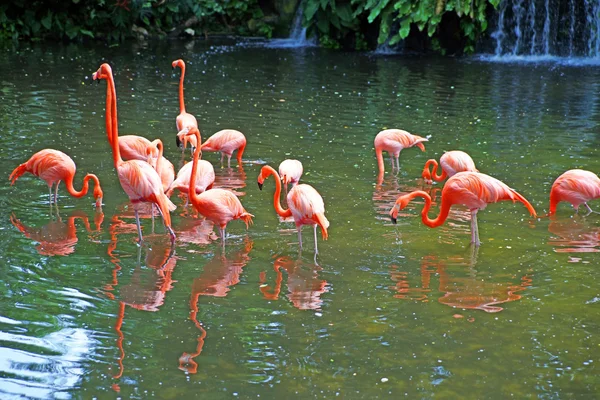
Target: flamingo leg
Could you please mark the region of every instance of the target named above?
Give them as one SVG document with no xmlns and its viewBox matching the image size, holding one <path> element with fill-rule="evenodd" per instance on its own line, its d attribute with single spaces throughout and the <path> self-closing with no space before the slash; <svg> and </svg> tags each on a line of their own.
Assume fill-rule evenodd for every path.
<svg viewBox="0 0 600 400">
<path fill-rule="evenodd" d="M 139 216 L 138 210 L 135 210 L 135 215 L 138 232 L 139 242 L 140 246 L 143 241 L 142 231 L 141 228 Z"/>
<path fill-rule="evenodd" d="M 300 250 L 302 250 L 302 241 L 301 226 L 297 226 L 298 237 Z"/>
<path fill-rule="evenodd" d="M 56 184 L 54 198 L 54 203 L 57 203 L 58 197 L 58 187 L 60 183 L 60 182 L 59 180 Z"/>
<path fill-rule="evenodd" d="M 49 204 L 51 205 L 53 204 L 52 197 L 52 186 L 53 184 L 49 186 Z"/>
<path fill-rule="evenodd" d="M 475 210 L 471 210 L 471 243 L 472 243 L 476 246 L 480 246 L 481 243 L 480 243 L 478 231 L 477 215 L 478 209 L 473 209 Z"/>
<path fill-rule="evenodd" d="M 394 169 L 394 157 L 391 153 L 390 155 L 390 159 L 392 167 L 392 172 Z"/>
<path fill-rule="evenodd" d="M 317 226 L 316 224 L 312 227 L 314 227 L 314 235 L 315 251 L 315 255 L 318 254 L 317 237 Z"/>
<path fill-rule="evenodd" d="M 224 155 L 223 151 L 222 153 L 221 151 L 221 167 L 223 167 Z"/>
<path fill-rule="evenodd" d="M 219 227 L 219 229 L 221 240 L 224 247 L 225 243 L 225 239 L 226 235 L 225 229 L 227 228 L 223 227 Z"/>
<path fill-rule="evenodd" d="M 399 170 L 399 154 L 395 156 L 396 160 L 396 165 L 398 172 Z"/>
<path fill-rule="evenodd" d="M 598 213 L 594 211 L 593 211 L 587 203 L 583 203 L 587 210 L 588 210 L 588 214 L 587 212 L 586 216 L 592 213 Z"/>
<path fill-rule="evenodd" d="M 228 158 L 228 168 L 232 168 L 230 166 L 231 154 L 227 156 Z"/>
<path fill-rule="evenodd" d="M 158 211 L 161 217 L 163 222 L 163 226 L 166 228 L 170 235 L 171 239 L 171 243 L 174 244 L 176 237 L 176 236 L 172 228 L 171 227 L 166 225 L 164 218 L 164 214 L 163 214 L 161 209 L 153 203 L 152 206 L 153 206 L 152 213 L 153 215 L 154 213 L 154 209 L 155 205 Z"/>
</svg>

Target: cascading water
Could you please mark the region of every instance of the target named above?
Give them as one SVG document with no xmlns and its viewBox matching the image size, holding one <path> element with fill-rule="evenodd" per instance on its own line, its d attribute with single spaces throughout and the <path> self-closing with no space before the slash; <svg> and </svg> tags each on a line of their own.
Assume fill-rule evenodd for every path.
<svg viewBox="0 0 600 400">
<path fill-rule="evenodd" d="M 513 56 L 520 57 L 526 56 L 545 57 L 573 57 L 600 58 L 600 0 L 502 0 L 497 11 L 498 15 L 496 29 L 491 36 L 496 41 L 495 50 L 495 57 L 501 57 Z"/>
<path fill-rule="evenodd" d="M 270 41 L 268 47 L 290 48 L 303 47 L 311 47 L 316 45 L 314 39 L 307 39 L 306 34 L 306 28 L 302 27 L 303 9 L 303 5 L 300 3 L 296 12 L 291 28 L 289 37 L 284 39 L 274 39 Z"/>
</svg>

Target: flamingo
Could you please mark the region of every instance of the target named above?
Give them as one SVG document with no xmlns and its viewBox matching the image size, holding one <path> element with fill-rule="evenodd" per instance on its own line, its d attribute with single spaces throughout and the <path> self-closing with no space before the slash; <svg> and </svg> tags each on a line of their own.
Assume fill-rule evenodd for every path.
<svg viewBox="0 0 600 400">
<path fill-rule="evenodd" d="M 457 173 L 467 171 L 474 172 L 478 172 L 472 159 L 466 152 L 454 150 L 456 151 L 448 151 L 441 156 L 439 165 L 441 165 L 442 173 L 441 175 L 437 175 L 438 163 L 435 159 L 431 159 L 426 162 L 424 169 L 422 173 L 422 177 L 426 183 L 431 184 L 435 181 L 440 182 L 444 180 L 448 177 L 451 177 Z M 433 170 L 430 172 L 430 165 L 433 165 Z"/>
<path fill-rule="evenodd" d="M 197 195 L 211 188 L 215 180 L 215 176 L 214 169 L 211 163 L 205 160 L 197 160 L 198 168 L 198 172 L 196 178 L 195 188 Z M 193 165 L 192 163 L 188 163 L 179 170 L 176 178 L 166 192 L 167 196 L 171 196 L 174 190 L 177 189 L 183 193 L 188 194 L 190 183 L 191 173 Z"/>
<path fill-rule="evenodd" d="M 74 190 L 73 182 L 76 171 L 76 166 L 73 160 L 66 154 L 60 151 L 51 149 L 44 149 L 34 154 L 27 162 L 21 164 L 13 170 L 9 178 L 13 186 L 18 178 L 27 172 L 39 177 L 46 182 L 49 188 L 49 200 L 50 204 L 57 203 L 58 193 L 58 186 L 63 180 L 69 194 L 74 197 L 79 198 L 84 196 L 88 193 L 89 185 L 89 179 L 93 180 L 95 185 L 93 194 L 96 201 L 96 207 L 101 207 L 103 194 L 99 180 L 95 174 L 86 174 L 83 180 L 83 186 L 80 191 Z M 54 194 L 54 201 L 52 201 L 52 188 L 56 183 Z"/>
<path fill-rule="evenodd" d="M 286 196 L 288 192 L 288 183 L 294 185 L 298 183 L 301 176 L 303 172 L 303 167 L 301 162 L 297 160 L 293 159 L 287 159 L 282 161 L 278 168 L 282 181 L 283 180 Z"/>
<path fill-rule="evenodd" d="M 160 176 L 164 192 L 166 192 L 174 180 L 174 166 L 170 161 L 163 156 L 163 142 L 159 139 L 155 139 L 146 150 L 147 157 L 147 161 L 157 172 Z"/>
<path fill-rule="evenodd" d="M 236 130 L 226 129 L 217 132 L 207 139 L 202 145 L 202 151 L 215 152 L 221 152 L 221 166 L 223 166 L 223 158 L 226 154 L 228 158 L 228 168 L 230 168 L 230 163 L 231 157 L 234 151 L 237 150 L 237 162 L 241 165 L 242 161 L 242 157 L 246 144 L 246 139 L 243 133 Z"/>
<path fill-rule="evenodd" d="M 191 114 L 186 112 L 185 108 L 183 83 L 185 74 L 185 61 L 179 59 L 172 62 L 172 68 L 181 67 L 181 73 L 179 87 L 179 95 L 180 113 L 176 119 L 176 126 L 179 133 L 185 128 L 189 128 L 193 127 L 198 128 L 197 119 Z M 190 136 L 182 135 L 178 134 L 176 138 L 176 142 L 179 147 L 183 141 L 183 147 L 182 152 L 186 148 L 188 141 L 192 147 L 195 148 L 200 142 L 194 135 Z"/>
<path fill-rule="evenodd" d="M 198 160 L 201 149 L 201 145 L 195 148 L 192 164 L 192 170 L 190 180 L 190 185 L 188 191 L 188 199 L 202 216 L 218 225 L 222 243 L 224 247 L 225 242 L 226 224 L 232 220 L 239 219 L 244 220 L 247 229 L 250 223 L 251 225 L 253 215 L 246 211 L 237 197 L 230 191 L 222 189 L 213 189 L 205 191 L 198 195 L 195 184 L 199 165 Z M 188 135 L 196 135 L 199 143 L 200 141 L 200 131 L 196 128 L 190 128 Z"/>
<path fill-rule="evenodd" d="M 493 203 L 504 200 L 520 201 L 524 204 L 533 217 L 537 216 L 535 210 L 525 198 L 502 182 L 488 175 L 477 172 L 459 172 L 450 178 L 443 187 L 440 214 L 433 220 L 429 219 L 428 214 L 432 201 L 430 196 L 426 192 L 417 191 L 398 197 L 395 204 L 390 211 L 391 222 L 396 223 L 398 211 L 404 209 L 413 198 L 420 197 L 425 198 L 425 205 L 421 213 L 423 223 L 432 228 L 440 226 L 444 223 L 448 216 L 451 205 L 460 204 L 467 206 L 471 213 L 471 241 L 476 247 L 480 245 L 477 221 L 477 212 L 486 208 L 487 204 Z"/>
<path fill-rule="evenodd" d="M 396 166 L 399 171 L 399 157 L 400 153 L 403 149 L 416 146 L 422 150 L 420 151 L 425 151 L 425 148 L 422 142 L 428 141 L 428 139 L 410 133 L 403 130 L 395 129 L 388 129 L 379 132 L 374 141 L 375 150 L 378 163 L 379 173 L 382 177 L 384 170 L 383 151 L 387 151 L 390 155 L 392 163 L 392 171 L 394 168 L 394 156 L 396 160 Z"/>
<path fill-rule="evenodd" d="M 153 144 L 147 139 L 141 136 L 133 135 L 125 135 L 118 138 L 119 149 L 121 156 L 124 160 L 136 160 L 147 161 L 147 148 Z"/>
<path fill-rule="evenodd" d="M 306 184 L 299 184 L 294 186 L 290 191 L 287 196 L 288 209 L 283 209 L 280 202 L 281 186 L 280 178 L 277 172 L 271 167 L 267 165 L 262 167 L 261 172 L 258 177 L 258 185 L 261 190 L 265 179 L 272 174 L 275 179 L 276 188 L 274 196 L 274 207 L 276 212 L 280 217 L 285 218 L 293 216 L 297 229 L 300 249 L 302 249 L 302 240 L 301 229 L 302 225 L 313 225 L 314 229 L 315 245 L 315 254 L 318 254 L 316 229 L 318 224 L 321 228 L 322 236 L 325 241 L 328 237 L 327 229 L 329 226 L 329 222 L 324 214 L 325 210 L 323 200 L 319 193 L 311 186 Z"/>
<path fill-rule="evenodd" d="M 111 67 L 105 63 L 93 74 L 93 79 L 107 79 L 106 116 L 106 126 L 107 134 L 113 153 L 113 160 L 121 185 L 133 204 L 140 244 L 143 240 L 138 210 L 141 202 L 149 202 L 156 205 L 163 218 L 166 227 L 171 237 L 171 243 L 174 244 L 175 234 L 171 226 L 171 221 L 169 212 L 177 208 L 163 192 L 162 183 L 158 173 L 147 162 L 139 160 L 123 161 L 117 143 L 119 142 L 118 131 L 116 97 L 116 92 Z"/>
<path fill-rule="evenodd" d="M 589 206 L 586 202 L 596 199 L 600 197 L 600 180 L 597 175 L 589 171 L 578 169 L 573 169 L 565 172 L 556 179 L 552 186 L 550 194 L 550 202 L 548 216 L 555 214 L 558 203 L 565 201 L 571 203 L 576 212 L 582 203 L 588 211 L 588 215 L 594 211 Z"/>
</svg>

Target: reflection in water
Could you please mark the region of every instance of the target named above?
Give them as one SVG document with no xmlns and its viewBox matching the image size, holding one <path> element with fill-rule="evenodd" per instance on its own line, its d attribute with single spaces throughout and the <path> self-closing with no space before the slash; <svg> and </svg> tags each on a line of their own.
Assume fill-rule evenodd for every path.
<svg viewBox="0 0 600 400">
<path fill-rule="evenodd" d="M 190 301 L 190 318 L 201 333 L 197 340 L 198 342 L 195 352 L 191 353 L 184 352 L 179 360 L 179 369 L 189 373 L 197 373 L 198 365 L 193 359 L 201 354 L 207 333 L 196 317 L 199 311 L 198 304 L 199 296 L 226 297 L 231 287 L 239 283 L 242 270 L 250 260 L 249 254 L 253 246 L 253 242 L 246 236 L 244 247 L 237 251 L 226 256 L 224 253 L 216 254 L 213 259 L 204 265 L 201 275 L 193 280 Z"/>
<path fill-rule="evenodd" d="M 241 164 L 236 168 L 215 168 L 215 179 L 213 187 L 217 188 L 226 189 L 232 191 L 236 196 L 241 197 L 245 195 L 245 192 L 239 190 L 245 188 L 246 184 L 246 174 Z"/>
<path fill-rule="evenodd" d="M 128 224 L 122 221 L 120 215 L 114 215 L 109 230 L 111 240 L 107 252 L 109 259 L 114 265 L 111 282 L 104 286 L 104 294 L 110 299 L 119 300 L 119 308 L 115 329 L 118 335 L 117 344 L 120 354 L 118 362 L 120 371 L 112 377 L 118 380 L 123 375 L 124 369 L 123 362 L 125 358 L 125 353 L 123 345 L 124 335 L 121 329 L 124 321 L 126 305 L 138 310 L 156 312 L 163 303 L 167 292 L 173 288 L 172 274 L 178 260 L 174 255 L 174 247 L 160 236 L 147 236 L 146 241 L 150 246 L 147 252 L 144 269 L 141 264 L 141 246 L 137 246 L 137 265 L 131 276 L 129 283 L 120 286 L 118 295 L 114 295 L 115 288 L 119 285 L 118 278 L 121 267 L 121 260 L 116 253 L 119 234 L 137 232 L 136 223 Z M 119 387 L 116 383 L 112 389 L 119 391 Z"/>
<path fill-rule="evenodd" d="M 273 266 L 276 273 L 275 285 L 272 290 L 266 283 L 266 272 L 262 271 L 260 275 L 260 290 L 266 299 L 273 300 L 277 300 L 281 290 L 281 285 L 283 278 L 282 270 L 286 272 L 287 278 L 288 298 L 297 309 L 304 310 L 319 310 L 323 302 L 320 296 L 324 293 L 328 292 L 328 281 L 319 279 L 318 274 L 322 268 L 316 264 L 305 263 L 301 258 L 295 260 L 287 256 L 282 256 L 275 259 Z"/>
<path fill-rule="evenodd" d="M 410 287 L 409 272 L 399 271 L 399 267 L 395 265 L 390 266 L 391 279 L 397 283 L 391 288 L 396 290 L 395 298 L 427 302 L 432 291 L 430 286 L 431 276 L 436 273 L 439 278 L 439 290 L 445 294 L 437 300 L 441 303 L 456 308 L 481 310 L 490 313 L 500 312 L 504 309 L 497 305 L 521 299 L 520 292 L 531 286 L 532 279 L 529 275 L 525 274 L 520 278 L 520 282 L 516 283 L 512 281 L 494 282 L 477 274 L 475 267 L 477 263 L 478 246 L 471 246 L 469 255 L 465 257 L 451 257 L 444 261 L 433 255 L 422 257 L 420 273 L 421 283 L 420 287 Z"/>
<path fill-rule="evenodd" d="M 416 186 L 416 182 L 410 181 L 410 184 L 400 184 L 397 175 L 389 174 L 385 180 L 380 176 L 378 179 L 373 193 L 372 200 L 375 206 L 375 210 L 378 215 L 378 219 L 384 220 L 389 222 L 389 211 L 394 206 L 395 202 L 400 195 L 409 193 L 418 190 L 423 190 L 427 191 L 433 188 L 429 185 Z"/>
<path fill-rule="evenodd" d="M 579 217 L 573 218 L 566 218 L 558 219 L 550 216 L 550 222 L 547 228 L 552 235 L 548 240 L 548 244 L 554 247 L 554 251 L 558 253 L 587 253 L 600 251 L 600 228 L 588 225 L 588 219 Z M 580 261 L 577 259 L 572 259 L 572 261 Z"/>
<path fill-rule="evenodd" d="M 65 256 L 74 252 L 78 241 L 77 230 L 75 223 L 75 219 L 81 219 L 85 226 L 87 232 L 93 232 L 97 233 L 101 232 L 101 227 L 104 217 L 101 208 L 98 208 L 94 216 L 95 230 L 91 229 L 88 216 L 83 210 L 74 210 L 63 220 L 58 211 L 58 207 L 56 207 L 56 220 L 52 219 L 52 212 L 51 215 L 51 220 L 45 225 L 40 228 L 27 226 L 22 222 L 12 213 L 10 219 L 13 225 L 28 238 L 39 243 L 36 247 L 36 249 L 40 255 L 53 256 Z"/>
</svg>

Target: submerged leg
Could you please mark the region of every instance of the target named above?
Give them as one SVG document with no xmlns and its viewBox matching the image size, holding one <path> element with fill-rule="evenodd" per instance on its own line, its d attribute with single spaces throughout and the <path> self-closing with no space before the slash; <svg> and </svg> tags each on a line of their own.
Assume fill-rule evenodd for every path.
<svg viewBox="0 0 600 400">
<path fill-rule="evenodd" d="M 153 203 L 152 206 L 152 214 L 154 214 L 154 208 L 155 206 L 161 216 L 163 223 L 164 227 L 166 228 L 170 235 L 171 239 L 171 243 L 174 244 L 176 237 L 176 236 L 173 230 L 170 226 L 167 226 L 164 217 L 164 215 L 159 207 Z"/>
<path fill-rule="evenodd" d="M 300 250 L 302 250 L 302 241 L 301 226 L 297 226 L 298 237 Z"/>
<path fill-rule="evenodd" d="M 135 210 L 135 215 L 138 232 L 139 242 L 140 246 L 143 240 L 142 232 L 140 222 L 138 210 Z"/>
<path fill-rule="evenodd" d="M 317 226 L 316 224 L 312 227 L 314 227 L 314 236 L 315 250 L 315 254 L 318 254 L 317 237 Z"/>
<path fill-rule="evenodd" d="M 477 214 L 478 210 L 476 208 L 475 210 L 471 210 L 471 243 L 472 243 L 476 246 L 480 246 L 480 243 L 478 231 Z"/>
<path fill-rule="evenodd" d="M 223 227 L 219 227 L 219 229 L 221 240 L 224 247 L 226 234 L 225 229 L 227 228 Z"/>
<path fill-rule="evenodd" d="M 221 167 L 223 167 L 224 155 L 223 151 L 222 153 L 221 151 Z"/>
</svg>

